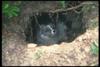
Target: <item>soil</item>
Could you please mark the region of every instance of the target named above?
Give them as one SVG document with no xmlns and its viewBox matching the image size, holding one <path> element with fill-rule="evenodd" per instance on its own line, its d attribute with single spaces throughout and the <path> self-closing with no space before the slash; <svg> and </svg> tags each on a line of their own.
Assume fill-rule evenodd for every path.
<svg viewBox="0 0 100 67">
<path fill-rule="evenodd" d="M 19 22 L 19 17 L 15 17 L 11 22 L 10 24 L 9 22 L 9 26 L 10 27 L 6 26 L 2 29 L 2 47 L 2 65 L 5 66 L 87 66 L 98 65 L 98 60 L 99 56 L 97 55 L 93 55 L 90 50 L 91 43 L 95 40 L 97 39 L 98 41 L 98 27 L 95 27 L 97 28 L 91 30 L 91 29 L 88 30 L 83 34 L 77 37 L 74 41 L 70 43 L 62 42 L 62 43 L 58 45 L 59 44 L 53 44 L 49 46 L 37 46 L 37 44 L 31 43 L 27 43 L 24 41 L 24 37 L 20 37 L 23 35 L 18 35 L 22 32 L 19 33 L 17 32 L 21 30 L 20 26 L 17 25 L 18 20 Z M 20 20 L 21 18 L 22 20 L 23 16 L 25 17 L 31 15 L 33 12 L 38 11 L 43 11 L 45 7 L 45 11 L 54 10 L 60 8 L 60 6 L 56 5 L 60 2 L 44 2 L 46 3 L 45 5 L 43 1 L 37 2 L 37 3 L 33 1 L 34 2 L 27 2 L 27 5 L 24 1 L 22 7 L 19 8 L 23 8 L 21 12 Z M 40 3 L 42 3 L 42 6 L 40 6 Z M 38 3 L 38 6 L 34 6 L 37 4 Z M 24 18 L 25 19 L 24 21 L 28 20 Z M 19 23 L 20 24 L 24 26 L 23 24 Z M 37 9 L 38 8 L 40 9 Z"/>
<path fill-rule="evenodd" d="M 92 42 L 96 39 L 98 39 L 98 28 L 93 29 L 95 30 L 87 30 L 87 32 L 82 35 L 78 37 L 71 43 L 66 43 L 64 42 L 59 45 L 55 44 L 50 46 L 43 46 L 39 47 L 35 44 L 31 43 L 29 45 L 28 43 L 26 47 L 22 46 L 23 45 L 18 45 L 18 43 L 20 44 L 20 42 L 15 41 L 15 43 L 13 40 L 14 43 L 10 45 L 10 44 L 5 48 L 2 49 L 5 50 L 6 52 L 6 57 L 5 55 L 3 56 L 5 59 L 5 61 L 3 61 L 3 65 L 7 66 L 11 65 L 12 66 L 17 66 L 15 65 L 22 66 L 50 66 L 48 65 L 53 66 L 85 66 L 89 65 L 89 66 L 93 64 L 98 64 L 98 56 L 93 55 L 90 51 L 90 47 Z M 16 47 L 14 44 L 16 44 L 17 43 Z"/>
</svg>

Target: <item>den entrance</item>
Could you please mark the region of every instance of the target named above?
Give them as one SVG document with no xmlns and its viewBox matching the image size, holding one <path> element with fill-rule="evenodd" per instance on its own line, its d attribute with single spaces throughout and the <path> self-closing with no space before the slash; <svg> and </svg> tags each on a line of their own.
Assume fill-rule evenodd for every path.
<svg viewBox="0 0 100 67">
<path fill-rule="evenodd" d="M 29 43 L 43 44 L 47 45 L 54 44 L 60 44 L 62 42 L 71 42 L 78 36 L 86 31 L 85 22 L 83 22 L 83 16 L 82 12 L 78 13 L 73 12 L 75 11 L 70 11 L 66 12 L 62 11 L 62 12 L 53 13 L 47 12 L 41 12 L 37 14 L 35 13 L 34 12 L 33 16 L 30 17 L 31 22 L 27 25 L 27 27 L 25 31 L 26 41 Z"/>
</svg>

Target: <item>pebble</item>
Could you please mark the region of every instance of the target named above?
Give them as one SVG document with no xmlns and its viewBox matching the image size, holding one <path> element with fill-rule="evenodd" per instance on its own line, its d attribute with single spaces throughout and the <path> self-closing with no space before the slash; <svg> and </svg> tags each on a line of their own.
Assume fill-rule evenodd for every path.
<svg viewBox="0 0 100 67">
<path fill-rule="evenodd" d="M 37 46 L 36 44 L 30 43 L 26 45 L 28 46 L 26 47 L 30 48 L 33 48 Z"/>
</svg>

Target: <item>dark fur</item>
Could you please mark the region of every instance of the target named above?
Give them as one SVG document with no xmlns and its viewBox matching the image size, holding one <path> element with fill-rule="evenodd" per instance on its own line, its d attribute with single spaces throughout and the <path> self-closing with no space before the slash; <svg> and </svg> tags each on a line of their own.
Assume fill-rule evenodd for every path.
<svg viewBox="0 0 100 67">
<path fill-rule="evenodd" d="M 85 26 L 83 22 L 82 21 L 82 14 L 77 14 L 73 12 L 72 13 L 70 12 L 66 13 L 68 14 L 63 14 L 63 12 L 59 13 L 58 12 L 58 17 L 59 15 L 57 22 L 56 19 L 56 14 L 53 14 L 52 19 L 53 17 L 53 21 L 48 14 L 49 13 L 42 13 L 41 17 L 39 14 L 37 17 L 38 22 L 37 24 L 35 20 L 33 20 L 31 25 L 33 25 L 33 36 L 29 38 L 31 42 L 33 42 L 37 44 L 43 44 L 47 45 L 52 44 L 57 44 L 63 42 L 71 42 L 80 34 L 84 32 L 85 32 L 86 28 L 85 30 Z M 35 38 L 32 38 L 33 37 Z"/>
</svg>

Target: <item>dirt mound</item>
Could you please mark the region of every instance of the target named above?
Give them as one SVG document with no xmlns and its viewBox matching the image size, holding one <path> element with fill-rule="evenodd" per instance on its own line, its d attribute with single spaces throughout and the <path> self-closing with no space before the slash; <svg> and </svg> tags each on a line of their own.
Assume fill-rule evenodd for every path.
<svg viewBox="0 0 100 67">
<path fill-rule="evenodd" d="M 26 40 L 25 31 L 30 24 L 31 21 L 30 18 L 35 13 L 37 15 L 39 15 L 40 12 L 49 12 L 54 13 L 62 11 L 67 11 L 63 9 L 61 9 L 62 7 L 63 6 L 59 5 L 59 1 L 55 1 L 53 2 L 49 1 L 43 2 L 45 1 L 38 1 L 40 2 L 32 1 L 33 2 L 27 1 L 27 2 L 22 1 L 24 2 L 20 1 L 22 2 L 20 8 L 21 9 L 20 14 L 18 17 L 14 17 L 9 20 L 9 21 L 5 18 L 3 18 L 2 31 L 2 65 L 7 66 L 50 66 L 64 66 L 68 65 L 75 66 L 75 65 L 80 66 L 78 65 L 83 66 L 83 65 L 85 66 L 90 65 L 95 63 L 98 64 L 98 56 L 95 56 L 91 54 L 90 49 L 90 44 L 96 39 L 98 39 L 98 28 L 97 28 L 93 30 L 88 30 L 84 33 L 83 33 L 79 36 L 75 37 L 75 39 L 70 43 L 62 42 L 62 43 L 58 45 L 59 44 L 53 44 L 49 46 L 44 46 L 46 45 L 41 46 L 37 46 L 37 44 L 31 43 L 27 43 Z M 97 10 L 95 11 L 92 12 L 94 13 L 90 13 L 90 12 L 87 14 L 84 14 L 85 20 L 81 19 L 84 21 L 83 27 L 85 28 L 84 24 L 87 22 L 87 23 L 91 21 L 89 20 L 92 18 L 92 19 L 96 18 L 97 21 L 95 22 L 98 22 L 98 12 Z M 83 6 L 79 4 L 84 2 L 77 1 L 79 2 L 76 2 L 74 1 L 73 3 L 69 1 L 65 4 L 69 3 L 67 8 L 70 8 L 66 10 L 70 11 L 71 10 L 73 11 L 78 14 L 79 14 L 78 12 L 79 10 L 74 11 L 75 10 L 72 10 L 73 9 L 81 6 Z M 97 14 L 95 17 L 90 17 L 90 16 L 94 16 L 94 14 Z M 16 3 L 16 1 L 12 2 L 10 3 Z M 30 31 L 29 28 L 27 34 L 29 31 Z M 82 30 L 78 30 L 76 31 L 80 31 Z M 74 6 L 71 8 L 69 7 Z M 70 16 L 72 16 L 71 13 Z M 88 14 L 89 14 L 89 16 L 88 18 Z M 71 18 L 72 17 L 68 18 L 71 19 Z M 85 25 L 89 26 L 87 24 Z M 72 35 L 74 35 L 73 32 Z M 77 28 L 77 23 L 76 26 Z M 75 6 L 77 7 L 74 7 Z M 73 29 L 74 31 L 74 28 Z"/>
</svg>

